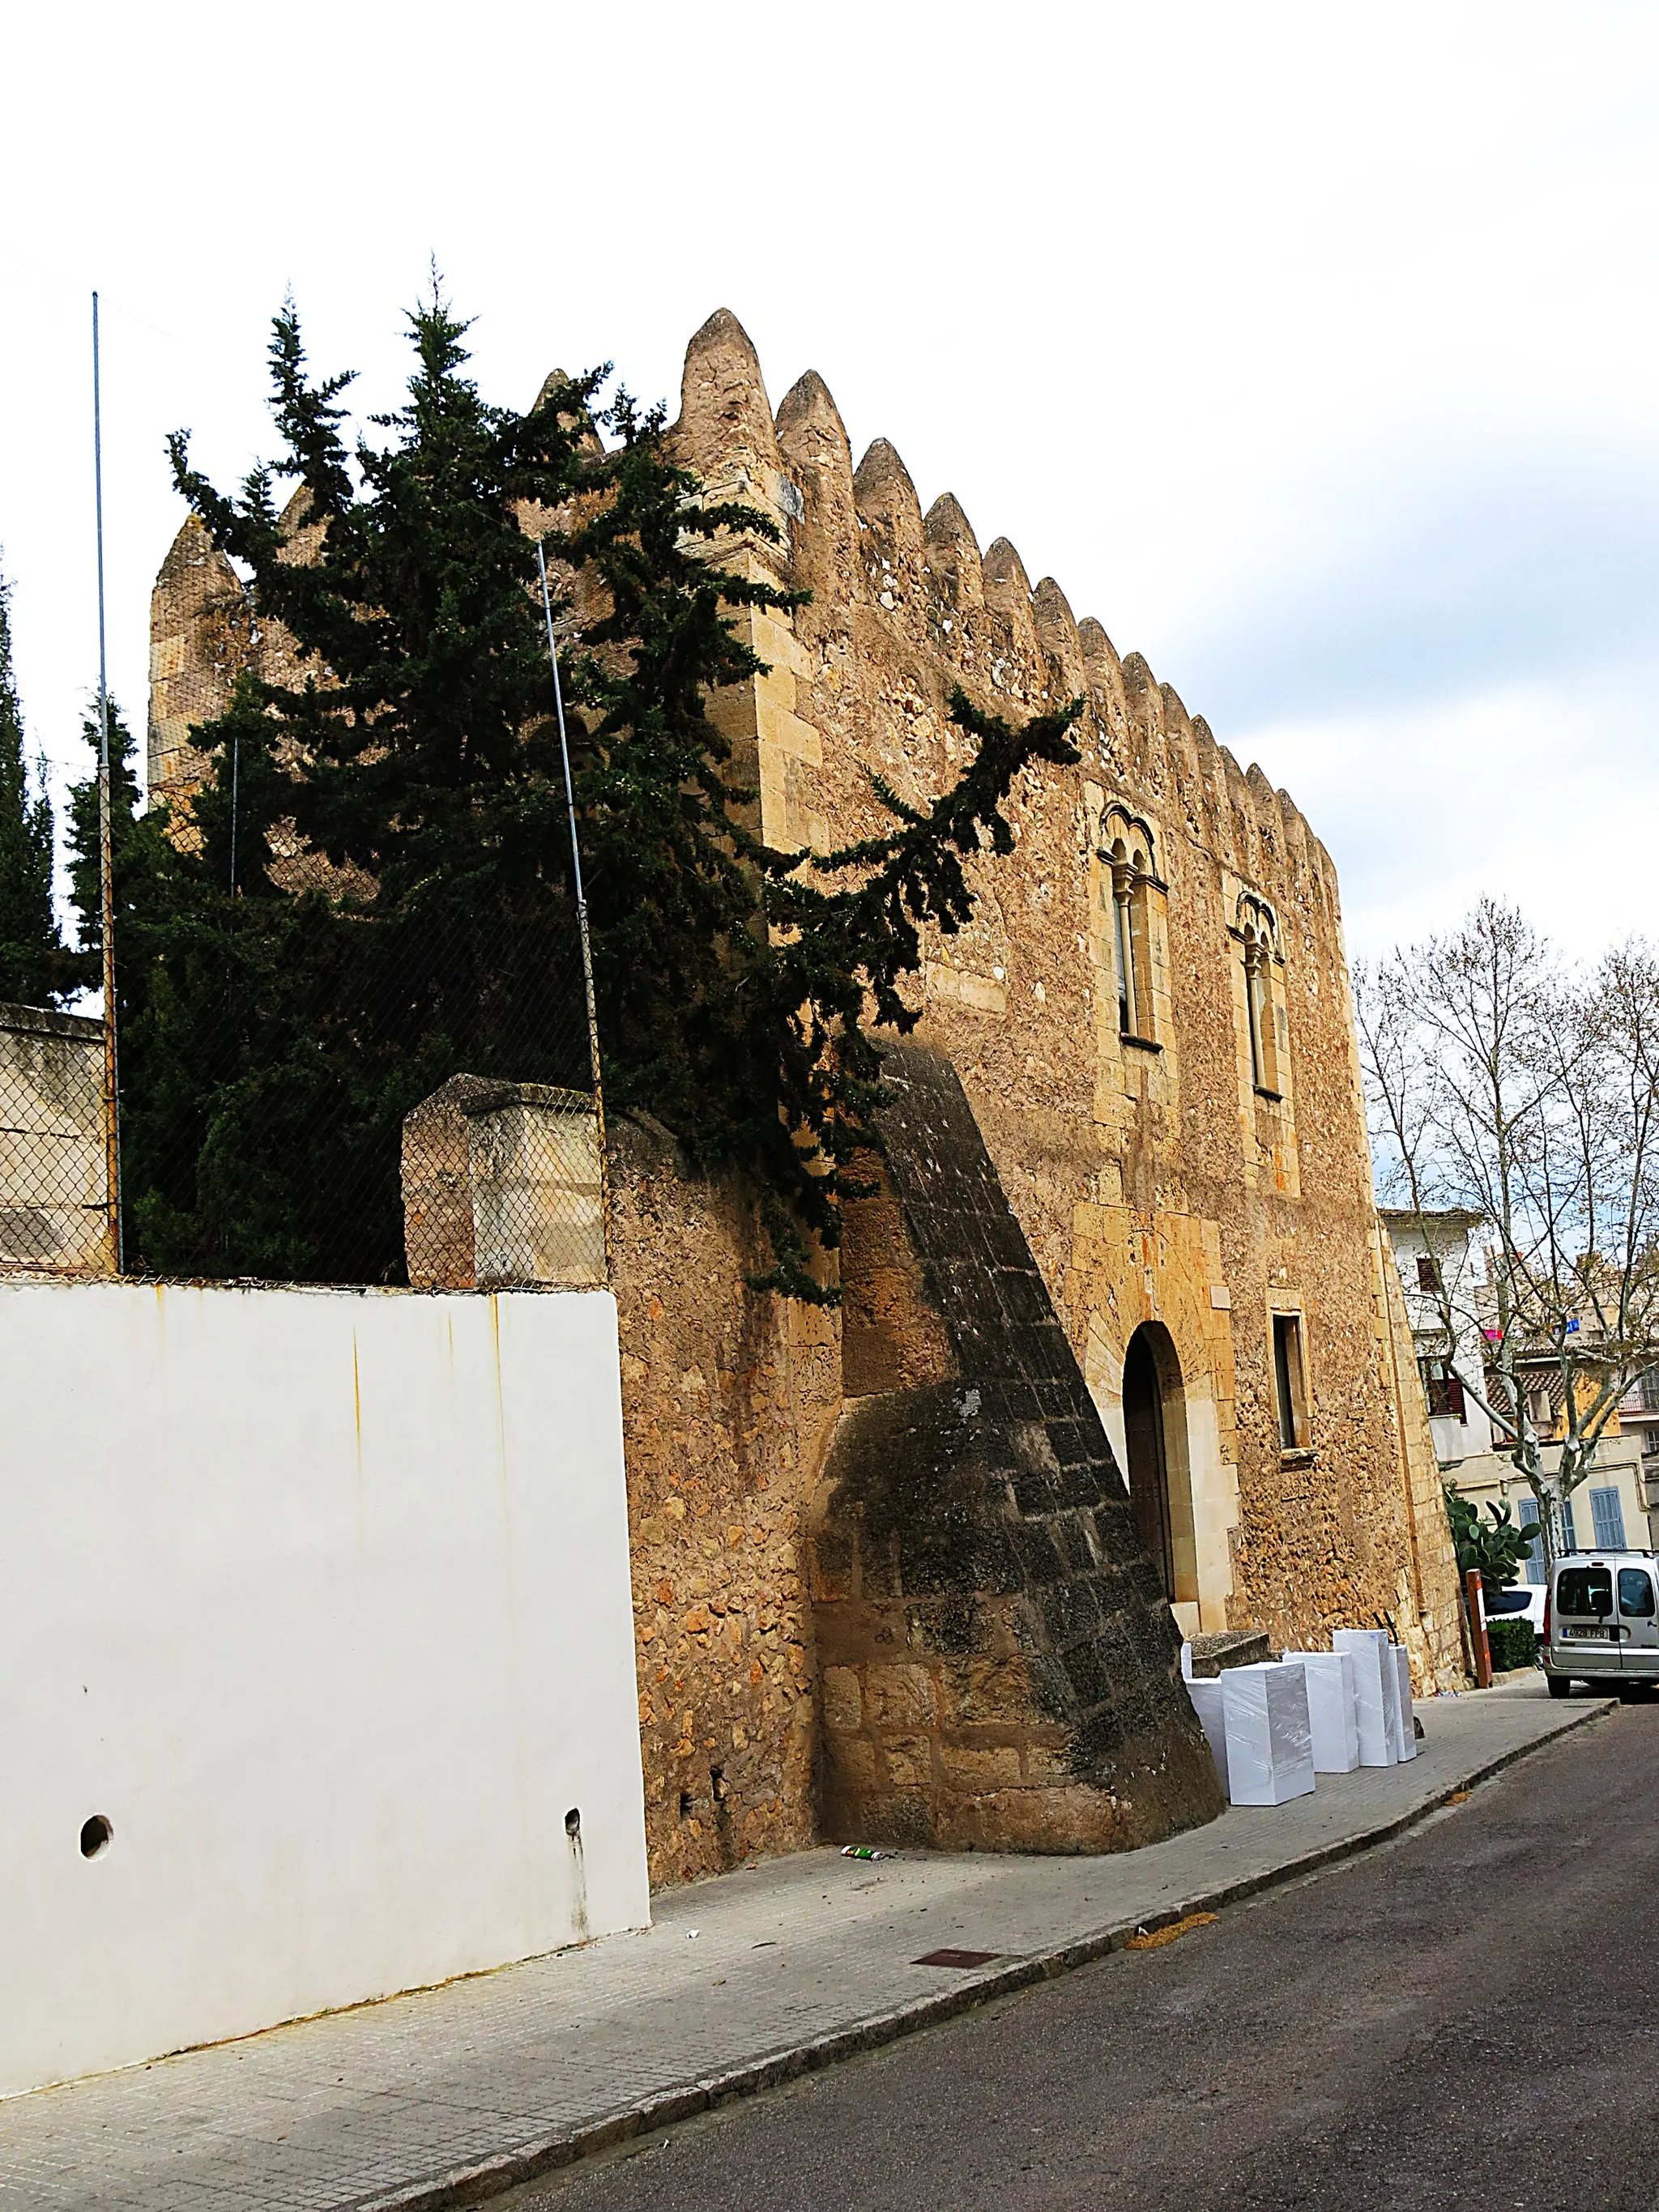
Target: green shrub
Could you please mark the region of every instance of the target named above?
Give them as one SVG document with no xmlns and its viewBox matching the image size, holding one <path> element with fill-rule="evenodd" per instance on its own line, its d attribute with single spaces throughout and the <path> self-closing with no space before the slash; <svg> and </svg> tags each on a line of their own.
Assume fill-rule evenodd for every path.
<svg viewBox="0 0 1659 2212">
<path fill-rule="evenodd" d="M 1536 1637 L 1532 1623 L 1525 1618 L 1507 1617 L 1487 1620 L 1487 1635 L 1492 1666 L 1495 1671 L 1528 1667 L 1534 1663 L 1536 1653 Z"/>
<path fill-rule="evenodd" d="M 1507 1589 L 1517 1582 L 1522 1564 L 1535 1554 L 1539 1534 L 1537 1524 L 1517 1524 L 1512 1519 L 1509 1501 L 1486 1504 L 1487 1520 L 1482 1520 L 1479 1507 L 1462 1497 L 1453 1483 L 1443 1483 L 1443 1492 L 1453 1535 L 1460 1575 L 1479 1569 L 1486 1592 Z"/>
</svg>

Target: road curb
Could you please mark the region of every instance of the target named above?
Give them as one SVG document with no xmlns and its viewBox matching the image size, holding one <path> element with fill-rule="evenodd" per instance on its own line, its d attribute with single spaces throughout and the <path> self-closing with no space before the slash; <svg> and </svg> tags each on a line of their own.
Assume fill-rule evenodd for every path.
<svg viewBox="0 0 1659 2212">
<path fill-rule="evenodd" d="M 440 2212 L 477 2204 L 628 2141 L 683 2121 L 721 2104 L 757 2094 L 886 2045 L 1110 1955 L 1139 1932 L 1153 1932 L 1194 1913 L 1218 1911 L 1362 1854 L 1411 1830 L 1467 1791 L 1613 1710 L 1616 1698 L 1594 1699 L 1554 1729 L 1489 1759 L 1400 1814 L 1275 1866 L 1194 1893 L 1149 1917 L 1116 1923 L 1081 1937 L 975 1973 L 958 1984 L 716 2075 L 665 2090 L 572 2130 L 565 2130 L 395 2191 L 357 2198 L 351 2212 Z"/>
</svg>

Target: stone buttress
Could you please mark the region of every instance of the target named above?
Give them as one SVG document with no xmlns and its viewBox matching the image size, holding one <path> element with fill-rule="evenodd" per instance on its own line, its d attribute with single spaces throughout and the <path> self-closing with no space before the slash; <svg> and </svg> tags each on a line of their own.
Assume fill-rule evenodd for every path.
<svg viewBox="0 0 1659 2212">
<path fill-rule="evenodd" d="M 844 1268 L 849 1392 L 835 1435 L 814 1514 L 811 1553 L 812 1618 L 822 1679 L 822 1821 L 833 1841 L 1091 1852 L 1138 1845 L 1214 1816 L 1222 1803 L 1212 1762 L 1179 1676 L 1179 1636 L 1135 1523 L 1109 1442 L 953 1068 L 934 1053 L 904 1044 L 886 1053 L 885 1188 L 850 1205 Z"/>
</svg>

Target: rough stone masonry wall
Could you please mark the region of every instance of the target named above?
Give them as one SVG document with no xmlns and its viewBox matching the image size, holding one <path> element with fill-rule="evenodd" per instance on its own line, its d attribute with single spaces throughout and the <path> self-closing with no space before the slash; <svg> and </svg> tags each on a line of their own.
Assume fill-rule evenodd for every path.
<svg viewBox="0 0 1659 2212">
<path fill-rule="evenodd" d="M 802 1848 L 815 1840 L 814 1767 L 817 1682 L 805 1587 L 805 1507 L 841 1405 L 838 1322 L 833 1314 L 748 1291 L 744 1279 L 763 1263 L 750 1202 L 732 1182 L 688 1180 L 664 1133 L 624 1122 L 612 1133 L 612 1277 L 618 1308 L 648 1860 L 653 1885 L 718 1871 L 755 1855 Z"/>
<path fill-rule="evenodd" d="M 676 438 L 709 484 L 768 507 L 783 539 L 732 546 L 731 558 L 814 594 L 793 617 L 755 613 L 748 627 L 771 672 L 726 706 L 726 727 L 755 750 L 765 835 L 775 844 L 827 849 L 881 826 L 872 771 L 923 805 L 958 771 L 966 743 L 947 716 L 951 686 L 1013 719 L 1081 696 L 1080 766 L 1028 771 L 1011 805 L 1018 851 L 975 870 L 980 908 L 969 931 L 927 944 L 923 1036 L 952 1060 L 1089 1382 L 1112 1428 L 1129 1338 L 1143 1321 L 1163 1332 L 1183 1389 L 1178 1443 L 1198 1529 L 1186 1618 L 1193 1627 L 1260 1626 L 1285 1643 L 1322 1639 L 1333 1626 L 1389 1615 L 1409 1642 L 1423 1687 L 1459 1674 L 1454 1565 L 1442 1512 L 1410 1478 L 1406 1437 L 1419 1411 L 1414 1364 L 1401 1365 L 1373 1270 L 1375 1218 L 1334 870 L 1289 797 L 1237 763 L 1136 655 L 1121 663 L 1098 623 L 1077 621 L 1052 578 L 1032 589 L 1015 549 L 1000 539 L 981 554 L 966 515 L 947 493 L 925 515 L 898 455 L 878 440 L 854 471 L 843 425 L 820 378 L 803 376 L 773 417 L 754 351 L 734 318 L 719 313 L 690 342 Z M 1120 1042 L 1110 936 L 1111 879 L 1099 849 L 1131 817 L 1152 843 L 1142 949 L 1154 1050 Z M 1243 937 L 1254 898 L 1272 912 L 1275 1097 L 1252 1082 Z M 1310 1449 L 1280 1450 L 1272 1361 L 1274 1312 L 1301 1316 L 1309 1376 Z"/>
<path fill-rule="evenodd" d="M 803 376 L 773 416 L 752 346 L 732 317 L 719 313 L 690 342 L 675 440 L 709 486 L 769 508 L 784 544 L 733 543 L 730 560 L 814 592 L 798 616 L 744 618 L 770 672 L 716 702 L 775 844 L 824 848 L 879 825 L 869 770 L 925 801 L 957 770 L 966 746 L 945 712 L 951 684 L 1011 717 L 1081 695 L 1080 767 L 1028 772 L 1013 798 L 1017 854 L 975 871 L 981 906 L 969 932 L 927 945 L 923 1038 L 950 1058 L 1119 1454 L 1122 1359 L 1138 1323 L 1164 1329 L 1185 1396 L 1178 1440 L 1196 1521 L 1190 1626 L 1261 1626 L 1288 1643 L 1387 1612 L 1411 1643 L 1419 1687 L 1458 1677 L 1455 1564 L 1422 1455 L 1416 1365 L 1374 1270 L 1375 1230 L 1334 869 L 1289 798 L 1237 763 L 1136 655 L 1121 662 L 1098 623 L 1077 621 L 1052 578 L 1032 588 L 1012 545 L 980 547 L 949 494 L 925 514 L 897 453 L 878 440 L 854 471 L 842 424 L 822 380 Z M 841 1321 L 747 1291 L 757 1255 L 751 1215 L 738 1192 L 680 1178 L 668 1150 L 623 1132 L 616 1163 L 613 1270 L 620 1307 L 652 1877 L 672 1880 L 811 1840 L 815 1667 L 802 1575 L 806 1517 L 842 1401 Z M 234 573 L 190 522 L 158 578 L 152 615 L 151 791 L 184 799 L 203 769 L 189 728 L 223 706 L 240 665 L 287 665 L 290 642 L 253 624 Z M 1113 805 L 1141 817 L 1157 839 L 1145 951 L 1157 1051 L 1120 1046 L 1111 979 L 1109 875 L 1097 856 Z M 1277 1103 L 1251 1086 L 1237 923 L 1244 891 L 1267 898 L 1278 915 L 1284 1075 Z M 1269 1356 L 1275 1307 L 1306 1316 L 1314 1455 L 1289 1462 L 1279 1451 Z"/>
</svg>

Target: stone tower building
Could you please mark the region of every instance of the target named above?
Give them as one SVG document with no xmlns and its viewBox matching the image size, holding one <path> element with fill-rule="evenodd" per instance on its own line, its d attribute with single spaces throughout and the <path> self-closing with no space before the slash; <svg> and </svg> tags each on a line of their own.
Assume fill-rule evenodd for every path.
<svg viewBox="0 0 1659 2212">
<path fill-rule="evenodd" d="M 674 444 L 709 489 L 769 512 L 781 539 L 733 544 L 728 557 L 812 598 L 793 615 L 752 610 L 739 618 L 768 671 L 718 702 L 773 845 L 830 849 L 882 826 L 870 771 L 921 805 L 956 775 L 964 747 L 946 709 L 952 686 L 1014 720 L 1081 696 L 1080 765 L 1027 770 L 1010 802 L 1017 851 L 980 868 L 973 926 L 928 947 L 911 1094 L 927 1102 L 915 1142 L 945 1146 L 1000 1220 L 988 1233 L 1006 1285 L 1029 1280 L 1018 1327 L 1056 1318 L 1067 1373 L 1000 1431 L 1024 1579 L 975 1560 L 924 1604 L 904 1579 L 916 1529 L 895 1523 L 878 1569 L 870 1530 L 903 1509 L 869 1493 L 870 1436 L 895 1434 L 929 1390 L 943 1420 L 1006 1379 L 969 1346 L 940 1218 L 921 1207 L 900 1145 L 889 1188 L 848 1218 L 839 1311 L 794 1307 L 744 1287 L 756 1258 L 751 1207 L 734 1186 L 688 1181 L 659 1132 L 624 1127 L 614 1137 L 612 1279 L 619 1303 L 648 1837 L 658 1881 L 888 1822 L 942 1839 L 1097 1848 L 1208 1814 L 1162 1600 L 1187 1633 L 1259 1626 L 1279 1645 L 1325 1642 L 1334 1626 L 1392 1622 L 1424 1690 L 1461 1679 L 1455 1573 L 1399 1283 L 1374 1206 L 1334 868 L 1288 795 L 1240 766 L 1136 654 L 1125 659 L 1002 538 L 985 549 L 948 492 L 924 512 L 898 453 L 878 440 L 856 466 L 830 392 L 809 372 L 773 410 L 745 332 L 721 311 L 690 343 Z M 242 656 L 267 653 L 228 565 L 189 523 L 161 568 L 153 613 L 150 790 L 182 798 L 201 772 L 189 730 L 222 705 Z M 1033 1531 L 1027 1476 L 1060 1516 L 1070 1449 L 1090 1468 L 1086 1532 Z M 1104 1452 L 1082 1436 L 1093 1425 L 1128 1480 L 1126 1508 Z M 1030 1557 L 1058 1545 L 1049 1583 L 1032 1583 Z M 1164 1760 L 1175 1776 L 1161 1802 L 1147 1778 Z"/>
</svg>

